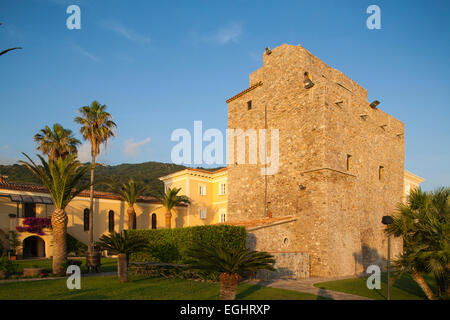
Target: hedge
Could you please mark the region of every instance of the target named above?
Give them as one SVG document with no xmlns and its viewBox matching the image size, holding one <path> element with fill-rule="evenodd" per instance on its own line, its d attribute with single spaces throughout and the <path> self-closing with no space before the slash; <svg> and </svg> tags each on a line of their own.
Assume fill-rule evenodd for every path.
<svg viewBox="0 0 450 320">
<path fill-rule="evenodd" d="M 130 256 L 130 261 L 143 262 L 151 262 L 182 263 L 187 262 L 186 250 L 190 248 L 196 243 L 205 243 L 213 245 L 221 245 L 226 249 L 232 249 L 246 246 L 246 231 L 244 227 L 230 226 L 224 224 L 219 226 L 200 226 L 169 229 L 145 230 L 131 230 L 132 233 L 148 239 L 149 245 L 149 249 L 144 252 L 135 253 Z"/>
</svg>

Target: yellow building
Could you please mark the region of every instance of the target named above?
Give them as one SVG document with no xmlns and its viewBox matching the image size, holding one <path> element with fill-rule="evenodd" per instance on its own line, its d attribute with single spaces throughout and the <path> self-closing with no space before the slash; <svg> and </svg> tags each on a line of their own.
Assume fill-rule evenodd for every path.
<svg viewBox="0 0 450 320">
<path fill-rule="evenodd" d="M 210 171 L 206 170 L 189 168 L 184 170 L 173 173 L 160 178 L 160 180 L 164 182 L 165 188 L 181 188 L 180 195 L 185 195 L 192 201 L 186 211 L 186 216 L 181 217 L 174 219 L 178 222 L 178 226 L 188 226 L 207 225 L 214 224 L 226 221 L 227 201 L 227 169 L 223 168 L 215 171 Z"/>
<path fill-rule="evenodd" d="M 165 188 L 181 188 L 180 195 L 185 195 L 191 199 L 191 205 L 179 205 L 173 213 L 171 222 L 173 227 L 182 227 L 225 223 L 236 224 L 237 221 L 227 221 L 227 169 L 223 168 L 215 171 L 189 168 L 159 178 L 164 182 Z M 8 249 L 8 242 L 7 238 L 10 230 L 14 230 L 21 225 L 24 218 L 29 217 L 50 217 L 54 209 L 50 196 L 46 189 L 41 186 L 11 182 L 0 180 L 0 241 L 4 242 L 4 247 Z M 112 231 L 119 232 L 128 228 L 127 204 L 114 194 L 105 192 L 95 192 L 94 201 L 94 239 L 98 239 L 102 235 Z M 88 244 L 89 218 L 89 194 L 86 190 L 72 201 L 66 209 L 68 217 L 68 233 L 84 243 Z M 149 197 L 141 197 L 135 206 L 136 212 L 136 229 L 150 229 L 165 228 L 165 210 L 157 199 Z M 52 257 L 52 241 L 51 230 L 44 230 L 45 235 L 39 235 L 26 232 L 18 232 L 20 244 L 17 255 L 27 257 Z M 404 192 L 405 198 L 411 189 L 417 187 L 425 180 L 405 170 L 404 177 Z M 243 221 L 238 225 L 253 226 L 258 221 Z M 267 223 L 271 221 L 260 221 L 260 223 Z M 276 220 L 276 212 L 272 218 Z"/>
<path fill-rule="evenodd" d="M 25 217 L 49 218 L 54 209 L 50 196 L 45 187 L 20 183 L 0 181 L 0 239 L 3 243 L 3 247 L 8 248 L 8 238 L 10 230 L 16 230 L 16 226 L 21 226 Z M 95 192 L 94 199 L 94 239 L 96 240 L 102 235 L 112 231 L 119 232 L 128 228 L 127 204 L 114 194 L 105 192 Z M 67 232 L 83 243 L 88 244 L 89 218 L 89 192 L 85 191 L 71 201 L 66 210 L 68 221 Z M 157 199 L 149 197 L 141 197 L 135 205 L 136 215 L 136 229 L 153 229 L 165 227 L 165 210 Z M 51 230 L 44 230 L 45 235 L 39 235 L 26 232 L 18 232 L 18 237 L 21 244 L 18 249 L 18 255 L 28 257 L 52 257 L 52 241 Z M 185 216 L 186 206 L 181 204 L 174 211 L 172 225 L 179 227 L 183 226 L 178 223 L 179 217 Z"/>
</svg>

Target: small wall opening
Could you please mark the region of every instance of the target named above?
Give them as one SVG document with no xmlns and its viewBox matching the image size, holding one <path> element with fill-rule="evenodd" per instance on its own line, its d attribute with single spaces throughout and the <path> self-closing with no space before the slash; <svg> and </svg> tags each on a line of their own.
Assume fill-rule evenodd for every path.
<svg viewBox="0 0 450 320">
<path fill-rule="evenodd" d="M 352 156 L 349 154 L 347 154 L 346 161 L 346 170 L 349 171 L 352 169 Z"/>
<path fill-rule="evenodd" d="M 379 181 L 383 182 L 385 177 L 384 178 L 385 174 L 385 170 L 384 166 L 379 166 L 379 171 L 378 173 Z"/>
</svg>

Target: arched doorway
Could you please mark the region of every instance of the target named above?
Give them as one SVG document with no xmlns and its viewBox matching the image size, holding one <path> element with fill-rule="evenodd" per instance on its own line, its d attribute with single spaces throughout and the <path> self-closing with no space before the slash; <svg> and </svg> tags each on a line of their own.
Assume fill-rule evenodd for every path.
<svg viewBox="0 0 450 320">
<path fill-rule="evenodd" d="M 157 218 L 155 213 L 153 213 L 151 217 L 151 227 L 152 229 L 156 229 L 157 227 Z"/>
<path fill-rule="evenodd" d="M 23 240 L 23 256 L 24 258 L 45 257 L 45 241 L 41 238 L 37 236 L 31 236 Z"/>
</svg>

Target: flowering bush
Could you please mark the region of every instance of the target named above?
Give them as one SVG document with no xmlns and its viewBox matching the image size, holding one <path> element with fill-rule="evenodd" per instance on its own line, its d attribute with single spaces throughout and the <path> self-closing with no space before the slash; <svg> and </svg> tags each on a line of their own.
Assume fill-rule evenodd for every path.
<svg viewBox="0 0 450 320">
<path fill-rule="evenodd" d="M 44 218 L 26 217 L 28 218 L 24 218 L 22 222 L 22 226 L 20 226 L 16 227 L 16 230 L 20 232 L 25 232 L 34 233 L 40 235 L 46 235 L 43 231 L 44 228 L 51 228 L 51 220 L 48 218 Z"/>
</svg>

